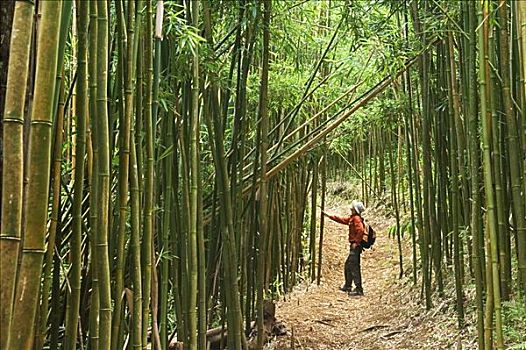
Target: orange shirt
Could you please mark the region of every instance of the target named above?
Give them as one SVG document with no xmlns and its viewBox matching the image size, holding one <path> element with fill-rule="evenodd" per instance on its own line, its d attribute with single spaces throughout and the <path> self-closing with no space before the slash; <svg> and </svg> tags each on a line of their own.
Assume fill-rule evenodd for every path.
<svg viewBox="0 0 526 350">
<path fill-rule="evenodd" d="M 365 226 L 364 228 L 363 220 L 360 215 L 354 214 L 353 215 L 345 216 L 329 215 L 328 217 L 332 220 L 341 224 L 348 225 L 349 229 L 348 239 L 350 243 L 354 243 L 359 244 L 362 242 L 363 236 L 365 233 Z"/>
</svg>

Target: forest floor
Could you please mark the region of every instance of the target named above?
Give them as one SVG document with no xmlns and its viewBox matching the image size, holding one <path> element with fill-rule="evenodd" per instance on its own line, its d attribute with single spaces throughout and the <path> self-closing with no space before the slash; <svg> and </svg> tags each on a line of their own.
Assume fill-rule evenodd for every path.
<svg viewBox="0 0 526 350">
<path fill-rule="evenodd" d="M 386 218 L 386 210 L 381 208 L 366 210 L 364 217 L 377 230 L 377 240 L 373 249 L 364 251 L 362 255 L 362 277 L 365 297 L 351 297 L 338 289 L 343 283 L 343 266 L 348 253 L 347 232 L 346 227 L 328 220 L 324 236 L 321 284 L 303 282 L 277 303 L 276 318 L 284 323 L 288 330 L 287 335 L 273 340 L 270 349 L 294 349 L 298 350 L 317 349 L 340 349 L 349 350 L 382 349 L 474 349 L 476 346 L 472 326 L 460 332 L 457 327 L 452 298 L 436 300 L 433 308 L 427 312 L 420 298 L 420 283 L 414 287 L 409 270 L 403 278 L 399 280 L 398 251 L 396 240 L 388 237 L 388 228 L 395 224 L 394 218 Z M 404 257 L 404 266 L 412 270 L 410 239 L 407 234 L 403 245 Z M 350 206 L 333 204 L 327 211 L 341 214 L 349 212 Z"/>
</svg>

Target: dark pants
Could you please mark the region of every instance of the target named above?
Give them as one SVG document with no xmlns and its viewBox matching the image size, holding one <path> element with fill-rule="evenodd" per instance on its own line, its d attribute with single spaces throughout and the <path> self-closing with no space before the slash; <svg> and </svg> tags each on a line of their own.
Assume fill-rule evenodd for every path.
<svg viewBox="0 0 526 350">
<path fill-rule="evenodd" d="M 354 282 L 357 292 L 363 292 L 361 275 L 360 258 L 362 251 L 362 247 L 358 245 L 354 247 L 351 244 L 350 251 L 345 263 L 345 287 L 351 289 Z"/>
</svg>

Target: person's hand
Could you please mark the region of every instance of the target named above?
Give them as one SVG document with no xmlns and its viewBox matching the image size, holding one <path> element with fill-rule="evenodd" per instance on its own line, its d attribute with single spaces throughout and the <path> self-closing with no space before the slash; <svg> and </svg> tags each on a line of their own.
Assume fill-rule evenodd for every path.
<svg viewBox="0 0 526 350">
<path fill-rule="evenodd" d="M 318 207 L 323 215 L 329 217 L 330 215 L 330 214 L 324 211 L 321 206 L 318 205 L 317 207 Z"/>
</svg>

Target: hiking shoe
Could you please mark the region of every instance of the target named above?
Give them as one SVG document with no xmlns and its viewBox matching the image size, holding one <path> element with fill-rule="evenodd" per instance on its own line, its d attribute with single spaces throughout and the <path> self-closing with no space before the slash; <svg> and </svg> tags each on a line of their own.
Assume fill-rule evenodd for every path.
<svg viewBox="0 0 526 350">
<path fill-rule="evenodd" d="M 363 290 L 356 290 L 349 292 L 349 296 L 362 296 L 364 295 Z"/>
<path fill-rule="evenodd" d="M 349 287 L 345 285 L 344 285 L 339 288 L 340 290 L 341 291 L 346 292 L 350 292 L 352 291 L 352 287 Z"/>
</svg>

